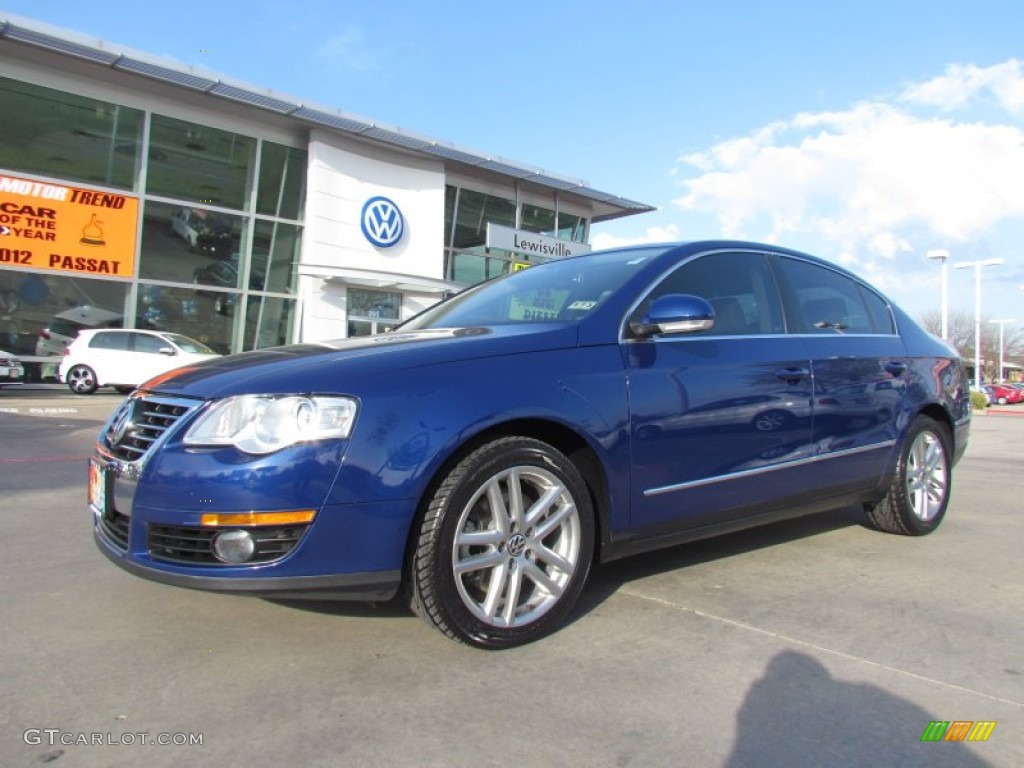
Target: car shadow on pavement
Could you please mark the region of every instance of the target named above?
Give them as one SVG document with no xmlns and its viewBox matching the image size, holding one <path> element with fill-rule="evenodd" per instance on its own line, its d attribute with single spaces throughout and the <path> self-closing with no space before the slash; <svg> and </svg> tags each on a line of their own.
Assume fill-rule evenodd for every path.
<svg viewBox="0 0 1024 768">
<path fill-rule="evenodd" d="M 872 684 L 844 681 L 833 677 L 821 662 L 804 652 L 785 650 L 773 656 L 761 677 L 751 685 L 737 714 L 735 742 L 725 768 L 788 768 L 792 766 L 919 765 L 983 768 L 991 764 L 970 753 L 960 742 L 946 741 L 940 744 L 922 743 L 939 740 L 951 722 L 939 722 L 938 718 L 951 716 L 948 712 L 929 713 L 921 707 Z M 962 738 L 971 723 L 957 722 L 950 727 Z"/>
</svg>

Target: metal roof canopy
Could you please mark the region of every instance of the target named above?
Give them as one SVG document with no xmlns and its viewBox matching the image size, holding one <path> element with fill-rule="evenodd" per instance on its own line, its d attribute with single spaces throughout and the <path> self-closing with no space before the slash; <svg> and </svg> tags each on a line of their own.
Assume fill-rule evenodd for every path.
<svg viewBox="0 0 1024 768">
<path fill-rule="evenodd" d="M 605 209 L 593 212 L 592 221 L 599 222 L 655 210 L 652 206 L 589 188 L 585 181 L 561 177 L 499 157 L 486 156 L 397 128 L 386 126 L 343 112 L 297 102 L 266 89 L 261 91 L 242 83 L 227 81 L 215 74 L 184 66 L 173 61 L 123 49 L 113 52 L 110 44 L 26 19 L 9 16 L 0 22 L 0 40 L 9 40 L 166 83 L 286 116 L 297 121 L 367 140 L 478 169 L 557 192 L 562 192 L 592 201 Z"/>
</svg>

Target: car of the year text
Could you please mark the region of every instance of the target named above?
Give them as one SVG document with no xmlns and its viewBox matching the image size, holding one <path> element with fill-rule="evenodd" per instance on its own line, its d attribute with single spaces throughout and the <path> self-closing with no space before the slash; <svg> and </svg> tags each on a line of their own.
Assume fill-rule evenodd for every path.
<svg viewBox="0 0 1024 768">
<path fill-rule="evenodd" d="M 488 648 L 509 647 L 535 640 L 558 627 L 572 610 L 593 564 L 739 529 L 852 504 L 863 505 L 869 525 L 891 533 L 921 535 L 937 529 L 948 509 L 952 470 L 967 446 L 970 418 L 968 385 L 959 355 L 858 277 L 821 259 L 767 244 L 717 241 L 618 249 L 539 264 L 465 290 L 382 335 L 253 351 L 191 365 L 148 381 L 128 397 L 103 428 L 90 461 L 89 499 L 97 545 L 112 561 L 134 574 L 167 584 L 256 596 L 379 601 L 401 596 L 430 624 L 457 640 Z"/>
</svg>

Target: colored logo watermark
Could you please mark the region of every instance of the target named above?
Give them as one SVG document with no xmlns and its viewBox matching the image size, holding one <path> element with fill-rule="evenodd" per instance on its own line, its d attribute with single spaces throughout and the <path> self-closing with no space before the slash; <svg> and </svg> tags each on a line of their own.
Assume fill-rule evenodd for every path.
<svg viewBox="0 0 1024 768">
<path fill-rule="evenodd" d="M 931 721 L 926 728 L 920 739 L 923 742 L 949 741 L 954 742 L 979 742 L 988 740 L 997 725 L 997 721 Z"/>
</svg>

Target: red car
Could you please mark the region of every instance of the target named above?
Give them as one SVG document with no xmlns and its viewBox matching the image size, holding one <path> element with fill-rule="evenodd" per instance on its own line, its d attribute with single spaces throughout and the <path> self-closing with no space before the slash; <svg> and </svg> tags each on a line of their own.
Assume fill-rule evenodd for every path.
<svg viewBox="0 0 1024 768">
<path fill-rule="evenodd" d="M 997 384 L 992 384 L 993 396 L 995 403 L 1001 405 L 1019 403 L 1024 399 L 1024 392 L 1013 386 Z"/>
</svg>

